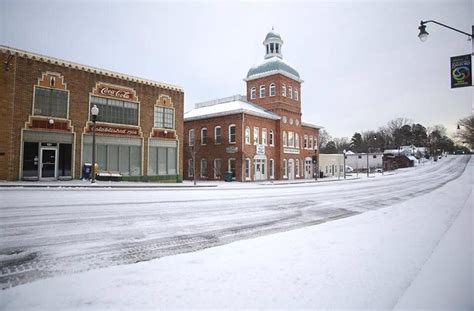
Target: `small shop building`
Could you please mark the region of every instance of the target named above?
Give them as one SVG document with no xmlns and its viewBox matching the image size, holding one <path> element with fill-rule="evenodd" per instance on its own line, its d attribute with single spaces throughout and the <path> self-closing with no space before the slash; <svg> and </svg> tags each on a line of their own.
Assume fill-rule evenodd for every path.
<svg viewBox="0 0 474 311">
<path fill-rule="evenodd" d="M 93 106 L 99 107 L 96 125 L 96 159 L 99 173 L 119 176 L 125 180 L 155 180 L 182 181 L 183 133 L 183 105 L 184 95 L 181 87 L 66 61 L 8 47 L 0 46 L 0 57 L 2 64 L 0 71 L 0 126 L 2 134 L 0 138 L 0 180 L 56 180 L 79 179 L 84 177 L 84 164 L 92 162 L 92 134 L 93 124 L 90 111 Z"/>
</svg>

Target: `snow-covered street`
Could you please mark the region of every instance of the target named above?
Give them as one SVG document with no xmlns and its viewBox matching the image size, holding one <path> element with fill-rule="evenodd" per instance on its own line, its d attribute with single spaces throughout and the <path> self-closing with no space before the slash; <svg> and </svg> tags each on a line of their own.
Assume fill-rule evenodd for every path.
<svg viewBox="0 0 474 311">
<path fill-rule="evenodd" d="M 238 184 L 227 187 L 189 189 L 77 190 L 51 189 L 47 190 L 13 189 L 2 190 L 0 221 L 2 225 L 0 258 L 3 288 L 47 277 L 65 275 L 1 291 L 3 307 L 62 307 L 77 308 L 90 302 L 92 307 L 134 308 L 175 307 L 214 307 L 237 308 L 260 307 L 277 308 L 350 307 L 393 308 L 407 289 L 463 208 L 471 208 L 473 162 L 468 155 L 446 158 L 436 163 L 399 171 L 395 174 L 360 180 L 292 185 L 274 185 Z M 110 267 L 193 251 L 236 241 L 308 226 L 312 227 L 240 242 L 199 252 L 165 258 L 155 261 L 120 267 Z M 42 296 L 46 290 L 54 292 L 65 299 L 50 297 L 42 304 L 31 294 L 37 290 Z M 68 274 L 87 270 L 91 271 L 74 275 Z M 110 302 L 112 295 L 117 295 L 115 302 Z M 129 297 L 121 290 L 132 291 Z M 131 296 L 130 304 L 124 301 Z"/>
</svg>

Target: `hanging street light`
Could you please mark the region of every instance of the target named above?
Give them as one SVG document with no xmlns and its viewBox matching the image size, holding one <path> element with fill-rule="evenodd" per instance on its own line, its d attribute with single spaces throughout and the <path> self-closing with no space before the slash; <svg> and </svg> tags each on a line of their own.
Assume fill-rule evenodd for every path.
<svg viewBox="0 0 474 311">
<path fill-rule="evenodd" d="M 426 30 L 426 24 L 429 23 L 434 23 L 441 26 L 452 30 L 463 34 L 468 36 L 468 40 L 470 40 L 473 38 L 473 34 L 468 33 L 452 27 L 438 22 L 434 20 L 430 20 L 426 21 L 422 21 L 421 20 L 420 25 L 418 28 L 420 32 L 419 32 L 418 36 L 421 41 L 424 42 L 427 40 L 429 34 Z"/>
</svg>

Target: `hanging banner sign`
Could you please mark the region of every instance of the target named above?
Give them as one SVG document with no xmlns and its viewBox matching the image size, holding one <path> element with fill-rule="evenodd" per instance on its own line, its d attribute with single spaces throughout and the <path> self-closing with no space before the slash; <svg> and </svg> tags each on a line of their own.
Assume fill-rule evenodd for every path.
<svg viewBox="0 0 474 311">
<path fill-rule="evenodd" d="M 451 88 L 457 88 L 461 87 L 472 86 L 472 71 L 471 54 L 466 54 L 468 55 L 463 55 L 459 56 L 451 57 Z"/>
</svg>

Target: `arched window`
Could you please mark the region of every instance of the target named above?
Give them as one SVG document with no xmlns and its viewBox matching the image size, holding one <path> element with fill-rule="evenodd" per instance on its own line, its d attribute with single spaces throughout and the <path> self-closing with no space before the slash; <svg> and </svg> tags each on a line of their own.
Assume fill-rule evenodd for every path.
<svg viewBox="0 0 474 311">
<path fill-rule="evenodd" d="M 313 136 L 309 136 L 309 144 L 308 148 L 311 149 L 313 149 Z"/>
<path fill-rule="evenodd" d="M 247 158 L 245 160 L 245 178 L 246 180 L 250 180 L 250 160 L 251 159 Z"/>
<path fill-rule="evenodd" d="M 201 173 L 200 171 L 201 175 L 200 174 L 201 178 L 203 178 L 207 177 L 207 163 L 206 159 L 201 159 Z"/>
<path fill-rule="evenodd" d="M 295 141 L 294 140 L 294 133 L 290 131 L 289 133 L 288 131 L 288 146 L 293 148 L 294 146 Z"/>
<path fill-rule="evenodd" d="M 299 135 L 298 133 L 295 133 L 295 147 L 299 149 L 300 148 Z"/>
<path fill-rule="evenodd" d="M 298 101 L 299 99 L 299 92 L 295 89 L 294 93 L 295 95 L 295 100 Z"/>
<path fill-rule="evenodd" d="M 272 180 L 274 177 L 274 161 L 275 160 L 271 159 L 269 161 L 269 176 Z"/>
<path fill-rule="evenodd" d="M 220 126 L 216 126 L 215 129 L 215 144 L 221 144 L 221 128 Z"/>
<path fill-rule="evenodd" d="M 255 146 L 257 144 L 259 144 L 259 129 L 258 127 L 254 127 L 254 142 Z"/>
<path fill-rule="evenodd" d="M 283 161 L 283 178 L 287 178 L 287 161 L 285 158 Z"/>
<path fill-rule="evenodd" d="M 269 142 L 270 146 L 274 146 L 274 132 L 271 128 L 269 136 Z"/>
<path fill-rule="evenodd" d="M 259 97 L 261 98 L 265 97 L 265 86 L 263 85 L 260 86 L 260 90 Z"/>
<path fill-rule="evenodd" d="M 228 132 L 229 143 L 233 144 L 236 143 L 236 128 L 235 124 L 231 124 L 230 126 L 229 124 L 229 134 Z"/>
<path fill-rule="evenodd" d="M 304 149 L 307 149 L 308 147 L 308 135 L 304 135 Z"/>
<path fill-rule="evenodd" d="M 207 128 L 202 128 L 201 131 L 201 145 L 206 145 L 207 141 Z"/>
<path fill-rule="evenodd" d="M 273 82 L 271 85 L 270 83 L 269 91 L 269 95 L 271 96 L 275 96 L 275 85 Z"/>
<path fill-rule="evenodd" d="M 195 137 L 194 133 L 194 129 L 190 129 L 188 135 L 188 142 L 189 146 L 194 146 Z"/>
<path fill-rule="evenodd" d="M 285 131 L 283 131 L 283 146 L 286 147 L 287 147 L 288 142 L 287 139 L 287 132 Z"/>
<path fill-rule="evenodd" d="M 257 88 L 253 87 L 251 89 L 251 99 L 256 99 L 256 89 Z"/>
<path fill-rule="evenodd" d="M 282 84 L 282 96 L 285 96 L 286 98 L 286 85 L 284 84 Z"/>
<path fill-rule="evenodd" d="M 293 99 L 293 95 L 292 88 L 290 85 L 288 88 L 289 96 L 292 100 Z"/>
<path fill-rule="evenodd" d="M 245 142 L 246 144 L 250 144 L 250 128 L 248 125 L 245 129 Z"/>
</svg>

